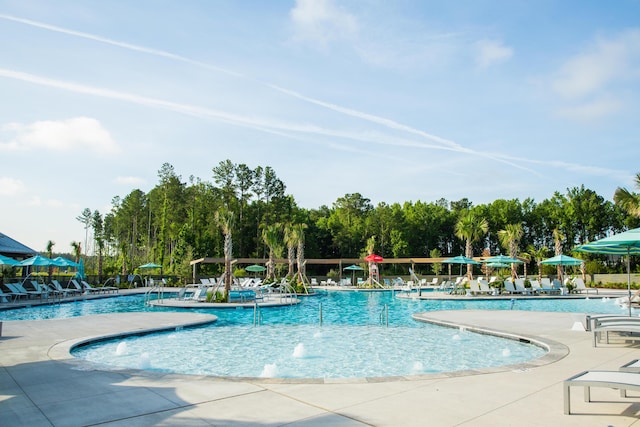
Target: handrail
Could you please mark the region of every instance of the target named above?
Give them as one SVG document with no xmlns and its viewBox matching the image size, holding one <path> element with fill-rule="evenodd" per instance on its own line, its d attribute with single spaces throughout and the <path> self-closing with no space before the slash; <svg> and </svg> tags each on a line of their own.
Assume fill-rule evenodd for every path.
<svg viewBox="0 0 640 427">
<path fill-rule="evenodd" d="M 379 316 L 380 320 L 380 324 L 384 324 L 387 328 L 389 325 L 389 313 L 388 306 L 389 305 L 385 304 Z"/>
</svg>

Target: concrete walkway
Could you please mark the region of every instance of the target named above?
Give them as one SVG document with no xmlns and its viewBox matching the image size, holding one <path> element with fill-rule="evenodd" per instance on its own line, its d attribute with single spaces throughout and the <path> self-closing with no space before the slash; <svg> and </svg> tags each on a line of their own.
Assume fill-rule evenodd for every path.
<svg viewBox="0 0 640 427">
<path fill-rule="evenodd" d="M 54 320 L 5 322 L 0 344 L 0 426 L 76 426 L 93 425 L 126 426 L 167 425 L 176 426 L 282 426 L 286 425 L 307 426 L 506 426 L 639 426 L 640 398 L 621 398 L 616 390 L 594 389 L 591 396 L 597 402 L 585 403 L 579 390 L 573 393 L 572 406 L 573 415 L 563 415 L 562 381 L 580 371 L 592 369 L 617 369 L 625 363 L 640 356 L 640 349 L 621 345 L 612 345 L 592 348 L 590 333 L 572 330 L 576 314 L 470 310 L 422 313 L 421 319 L 513 333 L 550 343 L 553 355 L 521 366 L 448 374 L 426 375 L 408 378 L 311 381 L 300 380 L 219 378 L 156 373 L 124 369 L 104 369 L 69 355 L 70 346 L 90 338 L 146 329 L 160 329 L 215 321 L 214 316 L 194 313 L 143 313 L 113 314 Z"/>
</svg>

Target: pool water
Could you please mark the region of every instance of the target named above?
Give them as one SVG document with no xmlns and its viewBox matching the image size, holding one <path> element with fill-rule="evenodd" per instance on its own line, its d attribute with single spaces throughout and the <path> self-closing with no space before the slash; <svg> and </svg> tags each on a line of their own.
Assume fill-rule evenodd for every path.
<svg viewBox="0 0 640 427">
<path fill-rule="evenodd" d="M 586 299 L 467 300 L 446 301 L 399 299 L 391 292 L 344 292 L 334 291 L 311 297 L 304 297 L 300 305 L 260 309 L 260 322 L 256 325 L 254 309 L 207 309 L 187 310 L 215 314 L 220 320 L 208 326 L 104 341 L 74 349 L 74 356 L 111 366 L 190 374 L 250 377 L 325 378 L 378 377 L 456 371 L 522 363 L 543 356 L 544 350 L 536 346 L 511 340 L 431 325 L 413 320 L 411 314 L 426 311 L 472 309 L 547 311 L 586 313 L 616 313 L 627 312 L 612 300 L 596 298 Z M 24 320 L 59 318 L 118 312 L 153 311 L 182 311 L 178 309 L 145 306 L 143 295 L 137 295 L 0 311 L 0 320 Z"/>
</svg>

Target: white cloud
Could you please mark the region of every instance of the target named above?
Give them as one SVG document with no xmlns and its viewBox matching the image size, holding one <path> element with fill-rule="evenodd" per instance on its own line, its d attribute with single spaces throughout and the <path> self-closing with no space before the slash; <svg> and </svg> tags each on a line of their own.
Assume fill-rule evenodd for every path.
<svg viewBox="0 0 640 427">
<path fill-rule="evenodd" d="M 604 97 L 600 99 L 584 103 L 580 105 L 560 108 L 556 112 L 556 116 L 567 118 L 572 120 L 589 122 L 619 111 L 623 106 L 622 102 L 610 97 Z"/>
<path fill-rule="evenodd" d="M 40 121 L 25 125 L 13 123 L 2 126 L 1 130 L 12 135 L 7 142 L 0 142 L 0 149 L 11 150 L 33 150 L 42 149 L 54 151 L 68 151 L 88 149 L 101 154 L 114 154 L 120 152 L 120 148 L 111 137 L 108 131 L 96 119 L 84 117 L 77 117 L 72 119 Z"/>
<path fill-rule="evenodd" d="M 506 61 L 513 56 L 513 48 L 504 45 L 501 41 L 491 40 L 479 40 L 475 45 L 476 62 L 479 67 L 486 68 L 500 62 Z"/>
<path fill-rule="evenodd" d="M 145 180 L 139 177 L 129 176 L 118 176 L 115 180 L 115 182 L 119 184 L 130 185 L 137 185 L 144 184 Z"/>
<path fill-rule="evenodd" d="M 19 194 L 24 191 L 25 187 L 22 181 L 9 177 L 0 177 L 0 196 L 14 196 Z"/>
<path fill-rule="evenodd" d="M 290 12 L 290 16 L 295 28 L 295 40 L 302 42 L 307 42 L 313 45 L 323 48 L 327 47 L 332 41 L 339 40 L 348 39 L 358 31 L 358 24 L 356 18 L 343 9 L 335 5 L 333 0 L 296 0 L 296 4 Z"/>
<path fill-rule="evenodd" d="M 553 89 L 560 95 L 566 98 L 573 99 L 580 98 L 592 95 L 606 88 L 617 80 L 637 77 L 637 68 L 640 61 L 640 30 L 634 29 L 622 33 L 615 37 L 608 39 L 600 38 L 585 52 L 568 59 L 558 72 L 553 82 Z"/>
</svg>

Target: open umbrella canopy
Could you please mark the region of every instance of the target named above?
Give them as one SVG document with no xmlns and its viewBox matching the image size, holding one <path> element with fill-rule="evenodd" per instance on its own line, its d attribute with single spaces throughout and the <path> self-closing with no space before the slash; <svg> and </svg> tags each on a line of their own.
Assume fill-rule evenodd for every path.
<svg viewBox="0 0 640 427">
<path fill-rule="evenodd" d="M 3 265 L 16 266 L 20 264 L 20 262 L 14 259 L 0 254 L 0 265 Z"/>
<path fill-rule="evenodd" d="M 153 263 L 148 263 L 140 266 L 137 268 L 146 269 L 160 268 L 163 266 Z"/>
<path fill-rule="evenodd" d="M 470 258 L 461 255 L 455 257 L 444 260 L 443 263 L 454 264 L 465 264 L 480 265 L 481 263 Z"/>
<path fill-rule="evenodd" d="M 503 255 L 496 255 L 498 256 L 491 257 L 483 260 L 482 262 L 487 263 L 503 263 L 507 264 L 520 263 L 524 263 L 521 260 Z"/>
<path fill-rule="evenodd" d="M 485 263 L 486 266 L 492 268 L 507 268 L 511 265 L 510 264 L 497 262 L 492 262 L 488 263 Z"/>
<path fill-rule="evenodd" d="M 629 300 L 628 311 L 630 317 L 631 315 L 631 283 L 630 260 L 630 255 L 640 255 L 640 228 L 636 228 L 620 233 L 578 247 L 574 250 L 584 252 L 615 255 L 627 255 L 628 296 Z"/>
<path fill-rule="evenodd" d="M 53 261 L 57 263 L 55 265 L 62 267 L 72 267 L 76 268 L 80 265 L 79 264 L 73 261 L 66 258 L 60 256 L 53 259 Z"/>
<path fill-rule="evenodd" d="M 351 265 L 347 267 L 342 268 L 344 269 L 342 270 L 355 271 L 360 271 L 364 270 L 363 268 L 357 265 Z"/>
<path fill-rule="evenodd" d="M 550 265 L 564 265 L 575 266 L 580 265 L 585 261 L 561 254 L 555 256 L 551 258 L 546 259 L 540 262 L 541 264 Z"/>
<path fill-rule="evenodd" d="M 383 257 L 379 255 L 375 254 L 370 254 L 365 257 L 364 260 L 368 262 L 378 263 L 383 261 Z"/>
<path fill-rule="evenodd" d="M 49 258 L 40 255 L 36 255 L 32 257 L 22 261 L 17 265 L 21 266 L 63 266 L 62 264 Z"/>
<path fill-rule="evenodd" d="M 253 272 L 262 272 L 266 270 L 266 267 L 256 264 L 252 265 L 250 265 L 245 268 L 246 271 Z"/>
</svg>

